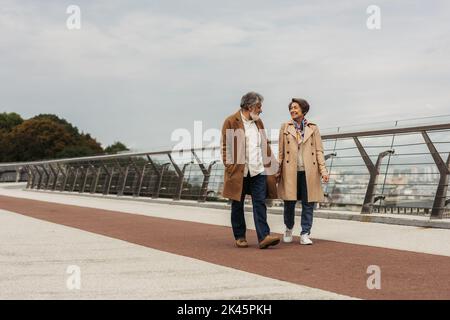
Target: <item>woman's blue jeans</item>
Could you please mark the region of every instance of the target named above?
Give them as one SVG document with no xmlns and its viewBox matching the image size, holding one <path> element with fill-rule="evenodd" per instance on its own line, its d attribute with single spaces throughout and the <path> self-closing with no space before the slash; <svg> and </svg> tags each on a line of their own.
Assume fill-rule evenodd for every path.
<svg viewBox="0 0 450 320">
<path fill-rule="evenodd" d="M 284 222 L 287 228 L 293 229 L 294 225 L 295 213 L 295 207 L 298 200 L 301 201 L 302 205 L 301 220 L 301 234 L 310 234 L 312 226 L 313 220 L 313 213 L 315 202 L 308 202 L 307 191 L 307 187 L 305 171 L 297 171 L 297 201 L 288 201 L 284 201 Z"/>
</svg>

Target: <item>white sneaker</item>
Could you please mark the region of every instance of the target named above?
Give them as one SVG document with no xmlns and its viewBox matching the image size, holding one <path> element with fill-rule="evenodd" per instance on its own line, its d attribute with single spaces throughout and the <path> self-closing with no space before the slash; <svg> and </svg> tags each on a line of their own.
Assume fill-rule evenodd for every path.
<svg viewBox="0 0 450 320">
<path fill-rule="evenodd" d="M 302 236 L 301 234 L 300 240 L 300 244 L 303 245 L 312 245 L 313 243 L 311 239 L 310 239 L 308 234 L 303 234 Z"/>
<path fill-rule="evenodd" d="M 287 243 L 291 243 L 293 240 L 293 235 L 292 237 L 293 230 L 291 229 L 286 228 L 285 231 L 285 232 L 283 236 L 283 242 Z"/>
</svg>

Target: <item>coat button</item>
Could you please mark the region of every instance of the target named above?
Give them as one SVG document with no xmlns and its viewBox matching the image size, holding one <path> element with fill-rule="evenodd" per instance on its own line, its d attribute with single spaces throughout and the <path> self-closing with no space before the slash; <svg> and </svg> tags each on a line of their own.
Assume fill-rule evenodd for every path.
<svg viewBox="0 0 450 320">
<path fill-rule="evenodd" d="M 311 154 L 314 155 L 314 153 Z"/>
<path fill-rule="evenodd" d="M 290 141 L 288 141 L 288 144 L 290 144 Z"/>
<path fill-rule="evenodd" d="M 289 163 L 289 160 L 287 160 L 287 163 Z"/>
<path fill-rule="evenodd" d="M 312 163 L 315 165 L 315 162 Z"/>
<path fill-rule="evenodd" d="M 287 155 L 288 154 L 291 152 L 287 151 Z"/>
</svg>

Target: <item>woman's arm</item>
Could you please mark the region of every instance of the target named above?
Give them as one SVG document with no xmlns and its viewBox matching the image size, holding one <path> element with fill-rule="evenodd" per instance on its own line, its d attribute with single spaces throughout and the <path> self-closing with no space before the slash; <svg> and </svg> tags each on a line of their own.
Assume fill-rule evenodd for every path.
<svg viewBox="0 0 450 320">
<path fill-rule="evenodd" d="M 326 166 L 324 155 L 324 149 L 320 133 L 318 126 L 316 129 L 315 138 L 316 154 L 316 158 L 318 165 L 319 171 L 322 177 L 324 176 L 328 176 L 328 172 Z"/>
<path fill-rule="evenodd" d="M 277 179 L 278 181 L 281 177 L 281 174 L 284 157 L 284 134 L 285 124 L 282 124 L 281 128 L 280 128 L 278 144 L 278 163 L 279 167 L 278 168 Z"/>
</svg>

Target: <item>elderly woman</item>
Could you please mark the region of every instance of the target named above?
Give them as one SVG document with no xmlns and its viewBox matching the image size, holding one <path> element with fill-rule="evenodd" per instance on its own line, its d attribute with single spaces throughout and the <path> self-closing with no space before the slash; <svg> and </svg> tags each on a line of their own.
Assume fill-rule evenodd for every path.
<svg viewBox="0 0 450 320">
<path fill-rule="evenodd" d="M 321 184 L 321 178 L 325 183 L 329 181 L 329 176 L 325 164 L 323 145 L 317 124 L 306 121 L 305 116 L 308 112 L 310 107 L 307 101 L 302 99 L 293 98 L 289 105 L 289 110 L 291 117 L 290 121 L 282 125 L 279 136 L 279 160 L 280 168 L 277 176 L 278 182 L 278 195 L 280 199 L 284 200 L 284 220 L 286 228 L 285 233 L 283 238 L 284 242 L 292 242 L 292 236 L 294 224 L 295 212 L 295 207 L 298 200 L 302 202 L 300 244 L 311 245 L 312 241 L 309 237 L 311 231 L 313 219 L 313 212 L 315 203 L 323 201 L 324 196 Z"/>
</svg>

